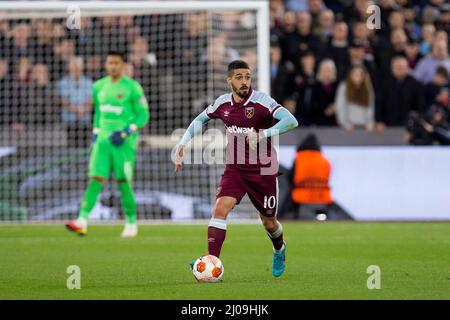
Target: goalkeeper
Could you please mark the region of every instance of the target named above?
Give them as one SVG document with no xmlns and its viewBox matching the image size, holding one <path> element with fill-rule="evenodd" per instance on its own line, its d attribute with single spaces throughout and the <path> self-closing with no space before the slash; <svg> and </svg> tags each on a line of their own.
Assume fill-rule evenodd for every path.
<svg viewBox="0 0 450 320">
<path fill-rule="evenodd" d="M 121 53 L 110 51 L 107 56 L 105 67 L 108 75 L 95 82 L 93 88 L 94 117 L 93 122 L 93 142 L 89 165 L 89 182 L 82 201 L 78 218 L 74 221 L 70 221 L 65 225 L 68 229 L 82 235 L 86 235 L 88 217 L 95 205 L 104 185 L 112 170 L 121 194 L 121 202 L 125 217 L 125 226 L 121 237 L 133 237 L 137 235 L 137 211 L 134 193 L 132 187 L 132 179 L 136 156 L 138 138 L 137 130 L 145 126 L 149 120 L 148 104 L 141 86 L 138 82 L 122 74 L 124 63 L 124 59 Z"/>
</svg>

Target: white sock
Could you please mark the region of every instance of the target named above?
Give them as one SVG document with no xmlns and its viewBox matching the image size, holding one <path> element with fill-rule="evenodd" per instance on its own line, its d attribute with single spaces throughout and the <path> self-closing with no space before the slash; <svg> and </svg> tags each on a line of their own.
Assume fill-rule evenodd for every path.
<svg viewBox="0 0 450 320">
<path fill-rule="evenodd" d="M 282 248 L 281 246 L 280 250 L 278 250 L 274 249 L 275 254 L 276 253 L 280 253 L 285 249 L 285 245 L 283 242 Z"/>
<path fill-rule="evenodd" d="M 86 228 L 87 226 L 87 220 L 84 218 L 80 217 L 76 219 L 75 223 L 82 228 Z"/>
<path fill-rule="evenodd" d="M 209 223 L 208 226 L 209 227 L 213 227 L 224 230 L 227 230 L 227 224 L 226 220 L 214 218 L 211 218 Z"/>
</svg>

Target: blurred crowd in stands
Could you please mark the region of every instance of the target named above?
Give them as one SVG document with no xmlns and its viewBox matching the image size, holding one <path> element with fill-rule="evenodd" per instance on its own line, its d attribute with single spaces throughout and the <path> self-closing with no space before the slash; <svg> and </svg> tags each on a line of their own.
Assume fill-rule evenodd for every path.
<svg viewBox="0 0 450 320">
<path fill-rule="evenodd" d="M 335 0 L 270 0 L 270 65 L 272 96 L 291 111 L 303 126 L 322 126 L 341 127 L 346 131 L 361 130 L 381 132 L 387 127 L 406 127 L 407 138 L 411 144 L 450 144 L 449 76 L 450 72 L 449 44 L 450 6 L 447 0 Z M 174 116 L 165 99 L 173 99 L 167 84 L 171 77 L 178 77 L 180 95 L 190 93 L 189 101 L 193 101 L 210 85 L 208 81 L 223 82 L 224 63 L 240 56 L 256 69 L 256 52 L 252 50 L 240 50 L 232 45 L 246 40 L 246 32 L 254 32 L 254 25 L 244 13 L 221 20 L 223 32 L 213 34 L 213 41 L 208 41 L 206 14 L 197 13 L 177 16 L 172 19 L 174 23 L 161 23 L 160 16 L 82 18 L 82 30 L 67 30 L 64 19 L 0 20 L 0 94 L 1 122 L 11 124 L 17 132 L 23 131 L 28 123 L 45 123 L 49 121 L 62 121 L 69 131 L 89 130 L 92 110 L 90 99 L 92 82 L 103 75 L 102 65 L 105 52 L 114 47 L 126 52 L 127 62 L 126 73 L 142 83 L 152 106 L 153 117 L 166 120 Z M 199 109 L 192 108 L 168 126 L 164 129 L 183 127 L 188 119 L 197 113 Z M 370 19 L 375 12 L 367 9 L 374 4 L 380 8 L 380 16 Z M 217 69 L 221 79 L 210 79 L 211 70 Z M 377 19 L 381 22 L 379 28 L 372 28 L 371 22 Z"/>
<path fill-rule="evenodd" d="M 444 0 L 384 0 L 376 1 L 358 0 L 354 1 L 290 0 L 270 0 L 271 35 L 271 73 L 273 96 L 289 108 L 302 125 L 327 126 L 339 126 L 349 131 L 361 128 L 370 131 L 382 132 L 386 127 L 405 126 L 408 132 L 407 138 L 412 144 L 450 143 L 449 135 L 443 135 L 436 132 L 448 130 L 450 121 L 449 88 L 450 61 L 449 56 L 450 5 Z M 368 7 L 375 4 L 380 8 L 380 28 L 373 28 L 374 20 L 369 18 L 376 12 Z"/>
</svg>

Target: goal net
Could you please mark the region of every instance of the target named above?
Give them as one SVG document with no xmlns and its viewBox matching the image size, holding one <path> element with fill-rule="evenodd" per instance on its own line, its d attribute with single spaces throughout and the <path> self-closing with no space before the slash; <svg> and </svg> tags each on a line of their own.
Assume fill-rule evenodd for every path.
<svg viewBox="0 0 450 320">
<path fill-rule="evenodd" d="M 110 50 L 122 51 L 126 57 L 125 73 L 141 83 L 150 106 L 151 121 L 141 132 L 133 184 L 136 195 L 139 219 L 192 219 L 209 217 L 223 165 L 219 163 L 197 163 L 185 165 L 180 173 L 174 175 L 171 153 L 179 135 L 173 133 L 187 127 L 190 121 L 218 96 L 228 90 L 225 79 L 227 63 L 238 58 L 246 60 L 254 71 L 253 86 L 259 90 L 269 92 L 268 10 L 266 1 L 89 1 L 76 3 L 61 1 L 7 1 L 0 4 L 0 221 L 38 221 L 63 220 L 76 217 L 87 182 L 88 161 L 91 148 L 92 116 L 91 92 L 93 82 L 105 74 L 103 66 L 106 53 Z M 119 193 L 111 176 L 89 218 L 114 221 L 122 217 Z M 243 218 L 256 218 L 248 199 L 233 212 L 232 217 Z M 190 154 L 202 157 L 202 148 L 194 148 L 191 143 Z M 213 122 L 208 127 L 223 131 L 222 123 Z"/>
</svg>

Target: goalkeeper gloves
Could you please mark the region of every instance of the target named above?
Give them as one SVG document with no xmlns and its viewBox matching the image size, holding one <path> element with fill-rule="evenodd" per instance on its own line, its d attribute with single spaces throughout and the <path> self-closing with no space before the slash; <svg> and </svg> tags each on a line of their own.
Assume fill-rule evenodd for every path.
<svg viewBox="0 0 450 320">
<path fill-rule="evenodd" d="M 132 126 L 129 127 L 123 130 L 114 131 L 110 137 L 110 141 L 113 145 L 118 146 L 122 145 L 126 138 L 134 131 L 132 127 Z"/>
</svg>

